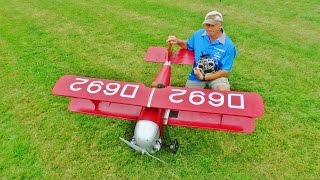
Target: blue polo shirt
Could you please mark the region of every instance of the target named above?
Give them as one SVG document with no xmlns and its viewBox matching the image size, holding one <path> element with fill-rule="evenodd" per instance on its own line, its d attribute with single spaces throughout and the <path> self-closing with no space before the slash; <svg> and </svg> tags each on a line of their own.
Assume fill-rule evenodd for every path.
<svg viewBox="0 0 320 180">
<path fill-rule="evenodd" d="M 206 32 L 205 29 L 201 29 L 197 31 L 188 39 L 187 44 L 188 51 L 189 50 L 194 51 L 195 55 L 195 61 L 192 67 L 196 67 L 198 62 L 199 61 L 201 56 L 207 54 L 211 58 L 215 60 L 218 66 L 217 70 L 220 70 L 231 71 L 235 56 L 236 56 L 236 49 L 231 39 L 223 32 L 222 36 L 217 39 L 211 43 L 209 37 Z M 199 81 L 192 70 L 190 74 L 189 75 L 188 80 L 197 81 Z"/>
</svg>

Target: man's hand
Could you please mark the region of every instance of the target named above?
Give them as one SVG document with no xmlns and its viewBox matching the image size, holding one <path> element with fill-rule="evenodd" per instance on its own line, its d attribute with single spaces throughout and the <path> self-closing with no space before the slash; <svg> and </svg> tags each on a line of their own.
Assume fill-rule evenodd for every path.
<svg viewBox="0 0 320 180">
<path fill-rule="evenodd" d="M 179 48 L 186 49 L 187 49 L 187 41 L 178 39 L 177 37 L 173 35 L 169 35 L 167 41 L 170 45 L 177 45 L 181 47 Z"/>
<path fill-rule="evenodd" d="M 196 75 L 199 80 L 203 80 L 203 72 L 197 67 L 196 66 L 193 70 L 195 75 Z"/>
<path fill-rule="evenodd" d="M 167 43 L 174 44 L 178 44 L 178 40 L 179 41 L 177 37 L 173 35 L 169 35 L 167 41 Z"/>
</svg>

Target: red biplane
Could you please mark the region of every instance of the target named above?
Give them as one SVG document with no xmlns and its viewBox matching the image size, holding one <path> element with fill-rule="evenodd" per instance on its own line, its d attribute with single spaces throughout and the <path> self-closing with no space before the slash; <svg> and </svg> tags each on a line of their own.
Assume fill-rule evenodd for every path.
<svg viewBox="0 0 320 180">
<path fill-rule="evenodd" d="M 165 125 L 228 131 L 247 133 L 253 133 L 255 118 L 262 116 L 264 111 L 262 98 L 256 93 L 228 91 L 219 91 L 208 89 L 200 89 L 177 87 L 170 86 L 171 64 L 193 64 L 194 60 L 194 56 L 193 52 L 183 49 L 179 50 L 173 54 L 171 48 L 155 47 L 150 47 L 145 57 L 145 61 L 164 63 L 154 80 L 151 87 L 147 87 L 140 83 L 136 83 L 92 78 L 69 75 L 62 76 L 57 82 L 53 90 L 53 94 L 61 96 L 65 96 L 72 97 L 68 107 L 70 111 L 124 119 L 136 121 L 136 124 L 133 137 L 130 142 L 122 138 L 119 138 L 134 149 L 150 156 L 155 157 L 149 154 L 161 150 L 163 130 Z M 179 146 L 178 141 L 174 140 L 170 147 L 175 153 Z"/>
</svg>

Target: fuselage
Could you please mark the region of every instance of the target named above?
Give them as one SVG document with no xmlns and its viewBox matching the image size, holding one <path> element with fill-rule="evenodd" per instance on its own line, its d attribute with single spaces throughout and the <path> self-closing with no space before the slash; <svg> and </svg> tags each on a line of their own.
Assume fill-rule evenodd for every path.
<svg viewBox="0 0 320 180">
<path fill-rule="evenodd" d="M 144 107 L 142 110 L 135 128 L 134 135 L 134 143 L 147 151 L 152 153 L 156 151 L 160 150 L 161 143 L 161 139 L 163 132 L 164 123 L 163 123 L 166 110 L 165 109 L 153 108 Z M 170 85 L 171 69 L 171 65 L 170 61 L 166 61 L 163 66 L 160 70 L 152 83 L 152 87 L 157 88 L 162 88 L 166 87 Z"/>
</svg>

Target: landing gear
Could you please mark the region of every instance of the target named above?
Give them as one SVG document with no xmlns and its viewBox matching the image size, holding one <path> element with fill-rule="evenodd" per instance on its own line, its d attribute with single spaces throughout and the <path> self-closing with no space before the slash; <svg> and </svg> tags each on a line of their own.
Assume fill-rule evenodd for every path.
<svg viewBox="0 0 320 180">
<path fill-rule="evenodd" d="M 179 147 L 179 143 L 177 139 L 174 139 L 170 145 L 170 149 L 172 150 L 174 154 L 176 153 Z"/>
<path fill-rule="evenodd" d="M 165 147 L 170 149 L 175 155 L 176 153 L 177 152 L 179 147 L 179 143 L 177 139 L 172 140 L 170 136 L 169 129 L 167 129 L 166 132 L 167 132 L 166 135 L 167 139 L 166 137 L 167 141 L 166 139 L 165 142 L 172 142 L 169 144 L 162 144 L 166 146 Z M 165 128 L 168 128 L 168 126 L 165 126 Z"/>
<path fill-rule="evenodd" d="M 159 137 L 158 141 L 157 139 L 155 145 L 154 143 L 153 149 L 155 152 L 160 150 L 162 143 L 162 141 Z"/>
</svg>

